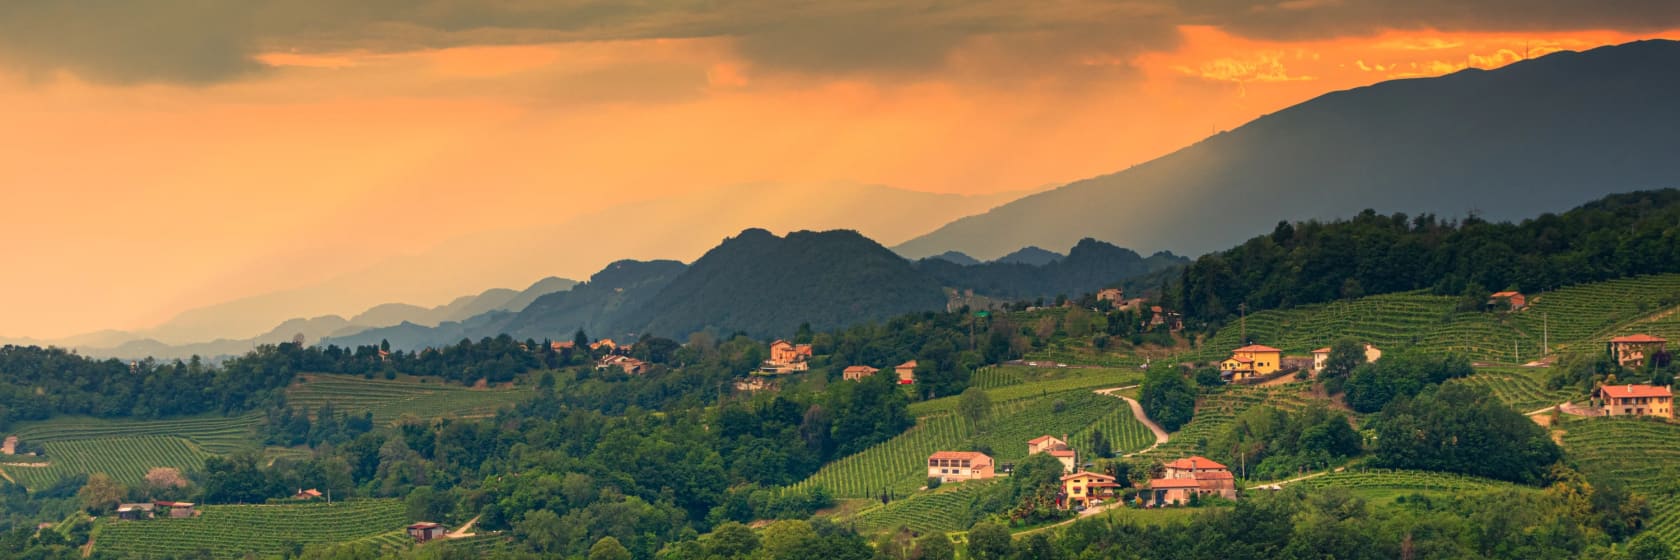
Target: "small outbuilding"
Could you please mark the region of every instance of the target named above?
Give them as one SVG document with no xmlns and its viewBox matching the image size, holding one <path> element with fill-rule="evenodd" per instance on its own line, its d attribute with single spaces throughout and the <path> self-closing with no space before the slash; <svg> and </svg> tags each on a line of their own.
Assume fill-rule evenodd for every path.
<svg viewBox="0 0 1680 560">
<path fill-rule="evenodd" d="M 442 537 L 447 533 L 447 528 L 440 524 L 435 522 L 418 522 L 407 526 L 407 533 L 418 543 L 422 543 Z"/>
</svg>

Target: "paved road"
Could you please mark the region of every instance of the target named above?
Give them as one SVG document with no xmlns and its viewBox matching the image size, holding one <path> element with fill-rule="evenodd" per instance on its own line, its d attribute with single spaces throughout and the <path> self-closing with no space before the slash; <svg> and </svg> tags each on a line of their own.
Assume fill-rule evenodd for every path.
<svg viewBox="0 0 1680 560">
<path fill-rule="evenodd" d="M 1124 396 L 1113 394 L 1116 392 L 1137 387 L 1137 385 L 1094 390 L 1095 393 L 1116 397 L 1126 401 L 1132 410 L 1134 417 L 1149 428 L 1156 438 L 1156 442 L 1145 449 L 1123 455 L 1122 457 L 1129 457 L 1151 451 L 1170 440 L 1170 435 L 1156 423 L 1147 417 L 1140 404 L 1135 400 Z"/>
</svg>

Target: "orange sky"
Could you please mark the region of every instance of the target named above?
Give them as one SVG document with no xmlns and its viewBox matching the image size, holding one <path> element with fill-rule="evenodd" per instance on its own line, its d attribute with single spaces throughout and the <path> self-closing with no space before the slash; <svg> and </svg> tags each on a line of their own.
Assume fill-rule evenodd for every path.
<svg viewBox="0 0 1680 560">
<path fill-rule="evenodd" d="M 1124 168 L 1326 92 L 1393 78 L 1438 75 L 1471 66 L 1490 68 L 1561 49 L 1575 50 L 1651 37 L 1680 38 L 1680 31 L 1565 30 L 1508 32 L 1409 30 L 1298 38 L 1228 31 L 1217 25 L 1179 24 L 1148 47 L 1102 41 L 1052 57 L 1033 51 L 1040 43 L 993 41 L 983 35 L 957 41 L 920 68 L 800 68 L 727 33 L 676 38 L 485 40 L 453 35 L 446 46 L 322 41 L 296 51 L 265 43 L 251 58 L 265 71 L 199 80 L 122 76 L 76 59 L 33 61 L 0 46 L 0 131 L 0 236 L 8 240 L 10 271 L 0 277 L 0 336 L 56 337 L 97 329 L 147 327 L 191 307 L 321 282 L 393 254 L 412 254 L 472 233 L 550 224 L 587 212 L 677 193 L 744 183 L 858 182 L 940 193 L 988 193 L 1037 189 Z M 582 278 L 594 269 L 585 262 L 551 273 Z M 527 282 L 532 279 L 488 279 L 484 288 Z M 344 314 L 378 302 L 345 301 Z"/>
</svg>

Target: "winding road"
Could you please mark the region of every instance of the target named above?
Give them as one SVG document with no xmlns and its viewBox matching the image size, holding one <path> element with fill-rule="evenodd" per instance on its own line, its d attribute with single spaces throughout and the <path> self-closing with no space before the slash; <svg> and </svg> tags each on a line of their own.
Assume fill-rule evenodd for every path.
<svg viewBox="0 0 1680 560">
<path fill-rule="evenodd" d="M 1116 397 L 1126 401 L 1130 407 L 1135 418 L 1148 427 L 1156 438 L 1155 443 L 1144 449 L 1122 455 L 1122 457 L 1130 457 L 1149 452 L 1170 441 L 1170 435 L 1146 415 L 1138 401 L 1121 395 L 1113 394 L 1119 391 L 1135 388 L 1139 385 L 1126 386 L 1095 390 L 1094 393 Z"/>
</svg>

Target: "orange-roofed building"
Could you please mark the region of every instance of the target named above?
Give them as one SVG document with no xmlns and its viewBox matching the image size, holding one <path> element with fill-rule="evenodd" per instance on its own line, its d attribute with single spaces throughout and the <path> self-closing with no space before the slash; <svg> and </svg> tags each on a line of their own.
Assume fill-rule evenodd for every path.
<svg viewBox="0 0 1680 560">
<path fill-rule="evenodd" d="M 1028 455 L 1046 452 L 1060 448 L 1064 449 L 1068 447 L 1066 442 L 1060 439 L 1050 435 L 1044 435 L 1028 441 Z"/>
<path fill-rule="evenodd" d="M 1103 301 L 1109 301 L 1113 305 L 1120 305 L 1124 299 L 1124 291 L 1120 288 L 1102 288 L 1096 294 L 1096 300 L 1100 302 Z"/>
<path fill-rule="evenodd" d="M 1116 481 L 1115 477 L 1101 474 L 1082 471 L 1061 477 L 1062 488 L 1064 497 L 1062 507 L 1089 506 L 1093 500 L 1101 501 L 1112 498 L 1119 485 Z"/>
<path fill-rule="evenodd" d="M 855 365 L 847 367 L 843 371 L 843 379 L 849 381 L 858 381 L 876 374 L 879 371 L 875 368 L 863 365 Z"/>
<path fill-rule="evenodd" d="M 895 372 L 898 377 L 898 384 L 913 384 L 915 380 L 915 375 L 914 371 L 918 364 L 916 360 L 911 360 L 899 365 L 894 368 Z"/>
<path fill-rule="evenodd" d="M 1169 462 L 1163 465 L 1165 470 L 1164 478 L 1192 478 L 1197 473 L 1201 472 L 1222 471 L 1229 472 L 1228 467 L 1205 457 L 1197 456 L 1193 456 Z"/>
<path fill-rule="evenodd" d="M 1491 294 L 1488 303 L 1489 307 L 1500 306 L 1505 306 L 1511 311 L 1515 311 L 1520 310 L 1526 307 L 1526 298 L 1522 293 L 1514 291 L 1502 291 Z"/>
<path fill-rule="evenodd" d="M 1277 372 L 1281 366 L 1281 350 L 1267 346 L 1259 345 L 1250 345 L 1233 350 L 1232 356 L 1221 363 L 1221 370 L 1232 374 L 1229 378 L 1233 381 L 1268 375 Z"/>
<path fill-rule="evenodd" d="M 1076 470 L 1077 454 L 1075 451 L 1064 446 L 1063 448 L 1049 450 L 1047 453 L 1058 460 L 1063 465 L 1065 473 L 1071 473 Z"/>
<path fill-rule="evenodd" d="M 1151 481 L 1150 488 L 1159 490 L 1152 495 L 1144 497 L 1146 501 L 1153 500 L 1154 505 L 1167 505 L 1187 502 L 1191 494 L 1219 496 L 1228 499 L 1236 499 L 1237 495 L 1234 477 L 1227 466 L 1201 456 L 1193 456 L 1175 460 L 1164 464 L 1164 473 L 1162 478 Z"/>
<path fill-rule="evenodd" d="M 1163 478 L 1151 480 L 1147 491 L 1142 495 L 1147 506 L 1161 506 L 1187 504 L 1192 496 L 1199 492 L 1200 485 L 1195 479 L 1184 479 Z"/>
<path fill-rule="evenodd" d="M 1673 410 L 1672 393 L 1670 387 L 1637 384 L 1627 385 L 1601 385 L 1594 391 L 1594 398 L 1601 400 L 1605 415 L 1654 416 L 1665 418 L 1673 418 Z"/>
<path fill-rule="evenodd" d="M 951 451 L 938 451 L 929 456 L 928 463 L 928 478 L 937 478 L 942 482 L 947 482 L 993 478 L 995 475 L 993 461 L 991 457 L 979 452 Z"/>
<path fill-rule="evenodd" d="M 1611 357 L 1624 367 L 1641 367 L 1646 364 L 1647 360 L 1658 354 L 1666 352 L 1666 339 L 1644 334 L 1636 334 L 1613 338 L 1609 341 L 1607 349 Z"/>
</svg>

